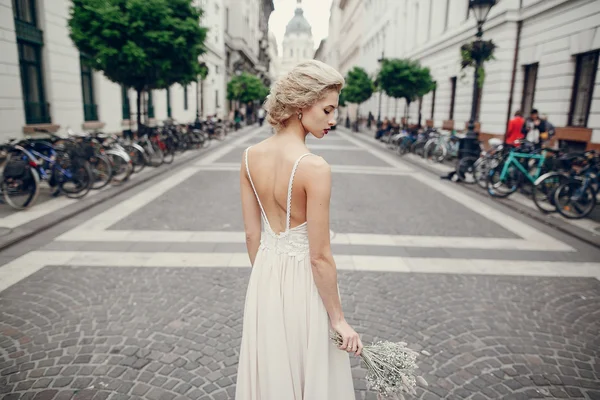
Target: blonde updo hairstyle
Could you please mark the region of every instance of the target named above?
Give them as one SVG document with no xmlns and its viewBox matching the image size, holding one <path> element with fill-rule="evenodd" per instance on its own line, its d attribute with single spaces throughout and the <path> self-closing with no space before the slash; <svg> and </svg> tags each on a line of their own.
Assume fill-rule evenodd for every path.
<svg viewBox="0 0 600 400">
<path fill-rule="evenodd" d="M 272 88 L 264 104 L 264 108 L 267 113 L 267 122 L 278 131 L 285 127 L 287 121 L 301 109 L 309 107 L 326 96 L 328 91 L 333 90 L 340 92 L 344 84 L 344 77 L 332 67 L 322 62 L 315 60 L 310 60 L 297 65 L 286 75 L 277 81 Z"/>
</svg>

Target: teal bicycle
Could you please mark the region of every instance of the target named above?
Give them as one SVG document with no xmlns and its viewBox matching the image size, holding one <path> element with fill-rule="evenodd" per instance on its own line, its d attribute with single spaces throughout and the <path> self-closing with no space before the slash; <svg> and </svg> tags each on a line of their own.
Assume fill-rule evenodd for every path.
<svg viewBox="0 0 600 400">
<path fill-rule="evenodd" d="M 507 197 L 518 190 L 519 188 L 527 183 L 534 185 L 539 176 L 546 170 L 546 163 L 549 153 L 555 153 L 550 149 L 545 149 L 538 153 L 534 152 L 532 145 L 525 142 L 522 147 L 517 150 L 510 151 L 506 157 L 494 168 L 490 169 L 487 181 L 487 191 L 492 197 L 503 198 Z"/>
</svg>

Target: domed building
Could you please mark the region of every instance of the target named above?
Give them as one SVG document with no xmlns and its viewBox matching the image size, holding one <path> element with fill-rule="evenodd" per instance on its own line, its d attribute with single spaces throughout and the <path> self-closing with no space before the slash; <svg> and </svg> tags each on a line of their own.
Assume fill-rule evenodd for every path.
<svg viewBox="0 0 600 400">
<path fill-rule="evenodd" d="M 282 50 L 280 67 L 279 71 L 279 76 L 283 76 L 296 65 L 301 62 L 313 58 L 314 54 L 314 44 L 311 26 L 305 18 L 301 4 L 301 0 L 298 0 L 298 7 L 296 8 L 294 16 L 287 25 L 285 35 L 282 44 Z"/>
</svg>

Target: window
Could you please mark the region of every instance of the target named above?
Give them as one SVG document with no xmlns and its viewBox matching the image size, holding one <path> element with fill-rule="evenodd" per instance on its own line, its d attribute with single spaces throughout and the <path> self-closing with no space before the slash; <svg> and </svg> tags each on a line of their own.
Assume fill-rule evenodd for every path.
<svg viewBox="0 0 600 400">
<path fill-rule="evenodd" d="M 183 87 L 184 91 L 184 110 L 188 110 L 188 85 L 186 85 Z"/>
<path fill-rule="evenodd" d="M 35 26 L 37 26 L 37 22 L 35 4 L 35 0 L 12 0 L 13 6 L 13 10 L 14 18 L 20 21 L 26 22 Z"/>
<path fill-rule="evenodd" d="M 82 91 L 84 114 L 84 121 L 98 121 L 97 109 L 97 105 L 95 104 L 93 78 L 93 72 L 90 66 L 86 64 L 86 57 L 81 54 L 80 59 L 81 79 Z"/>
<path fill-rule="evenodd" d="M 167 117 L 170 118 L 172 117 L 171 100 L 170 92 L 170 88 L 167 88 L 166 91 L 167 109 Z"/>
<path fill-rule="evenodd" d="M 290 49 L 290 57 L 293 57 L 293 49 Z"/>
<path fill-rule="evenodd" d="M 521 108 L 523 115 L 528 116 L 533 108 L 535 92 L 537 77 L 538 65 L 540 65 L 536 63 L 524 66 L 524 77 L 523 94 L 522 99 Z"/>
<path fill-rule="evenodd" d="M 49 106 L 45 100 L 45 96 L 42 71 L 41 51 L 42 47 L 37 45 L 18 41 L 18 49 L 22 89 L 24 100 L 24 104 L 26 119 L 26 123 L 30 124 L 45 123 L 51 122 L 49 111 Z"/>
<path fill-rule="evenodd" d="M 43 32 L 36 28 L 37 22 L 35 4 L 35 0 L 13 0 L 13 15 L 15 19 L 15 27 L 17 42 L 19 61 L 21 82 L 24 104 L 26 123 L 31 124 L 51 122 L 48 103 L 46 103 L 42 64 Z"/>
<path fill-rule="evenodd" d="M 219 65 L 215 65 L 215 74 L 217 74 L 218 76 L 219 72 Z"/>
<path fill-rule="evenodd" d="M 450 0 L 446 0 L 445 19 L 444 26 L 444 30 L 445 32 L 448 28 L 449 23 L 450 7 Z"/>
<path fill-rule="evenodd" d="M 431 112 L 431 120 L 434 120 L 435 111 L 436 93 L 436 82 L 434 82 L 434 86 L 435 85 L 432 93 L 432 97 Z"/>
<path fill-rule="evenodd" d="M 215 90 L 215 107 L 218 109 L 220 107 L 219 100 L 219 91 L 217 90 Z"/>
<path fill-rule="evenodd" d="M 598 67 L 599 51 L 586 53 L 577 55 L 576 60 L 576 69 L 569 118 L 569 126 L 587 127 L 593 94 L 593 89 L 595 84 L 596 72 Z"/>
<path fill-rule="evenodd" d="M 122 85 L 121 87 L 122 101 L 122 119 L 124 120 L 128 120 L 131 118 L 130 109 L 130 105 L 128 91 L 126 87 Z"/>
<path fill-rule="evenodd" d="M 449 80 L 451 81 L 451 94 L 450 105 L 449 120 L 453 120 L 454 119 L 454 115 L 455 101 L 456 91 L 457 77 L 453 77 Z"/>
</svg>

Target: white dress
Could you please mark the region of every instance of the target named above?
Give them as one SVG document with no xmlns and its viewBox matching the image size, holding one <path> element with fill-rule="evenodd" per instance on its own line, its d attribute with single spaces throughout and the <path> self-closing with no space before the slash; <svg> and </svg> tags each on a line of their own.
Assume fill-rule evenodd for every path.
<svg viewBox="0 0 600 400">
<path fill-rule="evenodd" d="M 337 348 L 329 338 L 329 319 L 313 278 L 309 254 L 309 246 L 306 222 L 290 229 L 291 194 L 294 176 L 300 160 L 311 153 L 303 154 L 294 164 L 288 186 L 286 231 L 276 234 L 271 228 L 251 178 L 248 166 L 248 148 L 245 153 L 246 171 L 261 210 L 263 229 L 260 246 L 252 270 L 246 296 L 243 324 L 243 330 L 237 379 L 236 400 L 355 400 L 348 352 Z"/>
</svg>

